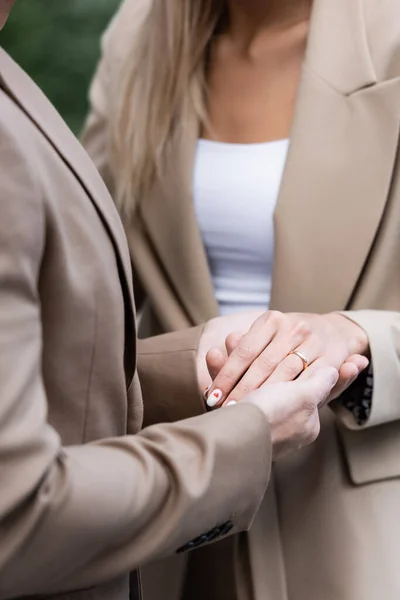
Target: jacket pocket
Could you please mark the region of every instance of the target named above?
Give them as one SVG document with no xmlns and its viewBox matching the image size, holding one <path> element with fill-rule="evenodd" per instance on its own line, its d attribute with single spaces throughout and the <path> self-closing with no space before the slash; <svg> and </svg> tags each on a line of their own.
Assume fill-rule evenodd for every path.
<svg viewBox="0 0 400 600">
<path fill-rule="evenodd" d="M 351 482 L 356 485 L 361 485 L 400 477 L 400 422 L 396 421 L 379 426 L 365 429 L 351 430 L 339 425 L 339 434 L 343 445 Z"/>
</svg>

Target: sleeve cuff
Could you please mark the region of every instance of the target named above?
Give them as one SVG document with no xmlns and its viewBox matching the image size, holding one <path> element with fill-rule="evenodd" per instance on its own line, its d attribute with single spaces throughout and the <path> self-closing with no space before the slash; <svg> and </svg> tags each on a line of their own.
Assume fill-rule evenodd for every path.
<svg viewBox="0 0 400 600">
<path fill-rule="evenodd" d="M 347 419 L 353 418 L 353 424 L 362 427 L 368 422 L 371 412 L 372 406 L 373 384 L 373 367 L 371 362 L 369 366 L 345 392 L 337 401 L 342 407 L 348 411 Z"/>
<path fill-rule="evenodd" d="M 206 412 L 205 405 L 199 387 L 196 362 L 198 345 L 204 326 L 199 327 L 146 339 L 138 341 L 138 371 L 144 402 L 144 427 L 160 423 L 175 422 L 202 414 Z"/>
<path fill-rule="evenodd" d="M 368 428 L 395 421 L 400 419 L 400 400 L 399 396 L 400 380 L 400 313 L 389 311 L 361 310 L 341 313 L 362 327 L 367 334 L 369 339 L 371 358 L 371 363 L 373 367 L 373 382 L 371 378 L 365 382 L 372 388 L 369 406 L 365 406 L 365 410 L 359 412 L 365 417 L 361 424 L 357 423 L 354 413 L 349 411 L 343 404 L 342 398 L 331 403 L 331 407 L 345 426 L 350 429 Z M 359 390 L 359 402 L 362 397 L 362 391 Z"/>
</svg>

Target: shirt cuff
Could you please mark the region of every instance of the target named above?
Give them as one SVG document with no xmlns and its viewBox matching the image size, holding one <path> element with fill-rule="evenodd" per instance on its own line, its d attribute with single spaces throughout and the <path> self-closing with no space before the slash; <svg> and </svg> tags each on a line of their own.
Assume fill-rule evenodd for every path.
<svg viewBox="0 0 400 600">
<path fill-rule="evenodd" d="M 366 424 L 370 416 L 372 407 L 373 385 L 374 378 L 373 375 L 373 366 L 371 361 L 369 366 L 346 391 L 338 400 L 339 403 L 352 414 L 358 426 L 362 426 Z"/>
</svg>

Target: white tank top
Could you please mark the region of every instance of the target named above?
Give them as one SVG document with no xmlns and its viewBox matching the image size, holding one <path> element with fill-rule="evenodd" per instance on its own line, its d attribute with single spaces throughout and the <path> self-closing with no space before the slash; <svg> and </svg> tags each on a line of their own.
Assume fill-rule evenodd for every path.
<svg viewBox="0 0 400 600">
<path fill-rule="evenodd" d="M 207 255 L 213 284 L 221 315 L 250 310 L 265 310 L 269 308 L 271 290 L 274 244 L 273 216 L 279 192 L 289 145 L 289 139 L 257 144 L 230 144 L 199 139 L 197 146 L 194 175 L 194 199 L 196 216 Z"/>
</svg>

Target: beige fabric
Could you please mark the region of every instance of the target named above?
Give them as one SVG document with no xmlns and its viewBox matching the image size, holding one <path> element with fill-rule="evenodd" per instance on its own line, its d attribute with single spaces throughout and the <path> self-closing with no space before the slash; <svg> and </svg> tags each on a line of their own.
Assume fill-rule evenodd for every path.
<svg viewBox="0 0 400 600">
<path fill-rule="evenodd" d="M 321 437 L 315 445 L 274 467 L 274 480 L 250 534 L 190 555 L 184 599 L 329 600 L 399 600 L 400 574 L 397 564 L 400 547 L 400 316 L 400 168 L 398 155 L 400 114 L 400 10 L 398 0 L 315 0 L 308 46 L 291 135 L 291 144 L 276 214 L 276 243 L 272 307 L 284 311 L 326 312 L 351 310 L 347 315 L 363 326 L 369 335 L 374 366 L 373 412 L 362 431 L 342 412 L 345 429 L 328 410 L 324 413 Z M 142 199 L 141 208 L 134 221 L 126 226 L 132 261 L 149 299 L 143 317 L 144 334 L 157 330 L 169 331 L 200 323 L 216 313 L 217 309 L 207 264 L 195 218 L 191 194 L 191 180 L 198 125 L 194 117 L 187 122 L 184 139 L 171 150 L 170 168 L 164 184 L 156 182 L 150 196 Z M 112 93 L 123 57 L 151 0 L 127 0 L 103 40 L 103 56 L 91 90 L 91 113 L 85 135 L 87 149 L 112 188 L 107 149 L 108 116 L 113 109 Z M 156 423 L 159 407 L 145 404 L 145 416 Z M 177 565 L 177 573 L 167 566 L 178 590 L 182 582 L 182 565 Z M 162 578 L 158 565 L 149 575 Z M 149 587 L 149 599 L 160 597 Z M 162 593 L 163 600 L 177 595 Z"/>
<path fill-rule="evenodd" d="M 84 151 L 40 91 L 0 49 L 0 556 L 0 598 L 55 594 L 74 591 L 73 598 L 128 600 L 128 571 L 156 557 L 175 552 L 181 545 L 231 519 L 236 532 L 249 527 L 265 492 L 269 473 L 271 450 L 268 423 L 257 407 L 248 406 L 138 431 L 142 423 L 142 397 L 135 369 L 136 357 L 135 323 L 129 254 L 119 217 L 100 177 Z M 171 406 L 179 401 L 200 405 L 194 359 L 201 328 L 147 341 L 140 350 L 139 368 L 148 402 L 160 397 Z M 235 471 L 229 468 L 235 456 Z"/>
</svg>

